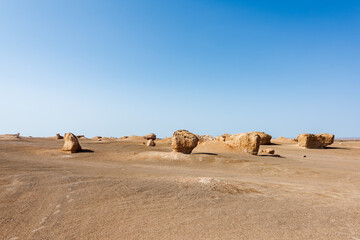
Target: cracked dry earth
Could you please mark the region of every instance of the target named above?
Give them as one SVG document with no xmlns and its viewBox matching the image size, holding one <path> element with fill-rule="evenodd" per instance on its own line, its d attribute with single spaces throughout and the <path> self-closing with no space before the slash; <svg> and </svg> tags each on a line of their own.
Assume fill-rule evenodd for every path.
<svg viewBox="0 0 360 240">
<path fill-rule="evenodd" d="M 63 141 L 47 138 L 23 138 L 19 139 L 0 139 L 0 239 L 208 239 L 360 239 L 360 141 L 335 142 L 329 149 L 303 149 L 294 144 L 280 144 L 271 146 L 281 157 L 263 155 L 253 156 L 231 152 L 214 153 L 194 151 L 191 155 L 172 154 L 170 144 L 158 142 L 154 148 L 144 146 L 142 142 L 120 141 L 97 142 L 84 139 L 80 141 L 82 147 L 93 151 L 71 154 L 60 152 Z"/>
</svg>

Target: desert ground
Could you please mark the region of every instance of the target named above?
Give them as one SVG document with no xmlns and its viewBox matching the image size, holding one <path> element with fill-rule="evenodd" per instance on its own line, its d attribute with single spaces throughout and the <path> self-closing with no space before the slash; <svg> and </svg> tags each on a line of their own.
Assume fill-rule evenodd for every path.
<svg viewBox="0 0 360 240">
<path fill-rule="evenodd" d="M 80 144 L 85 151 L 71 154 L 61 151 L 64 141 L 53 138 L 20 138 L 2 137 L 0 141 L 0 239 L 193 239 L 360 239 L 360 141 L 337 141 L 325 149 L 305 149 L 290 141 L 279 141 L 270 146 L 261 145 L 260 149 L 273 148 L 278 155 L 267 155 L 261 153 L 257 156 L 231 151 L 215 143 L 200 145 L 189 155 L 171 152 L 170 141 L 156 140 L 156 147 L 148 147 L 139 139 L 122 139 L 98 141 L 80 138 Z"/>
</svg>

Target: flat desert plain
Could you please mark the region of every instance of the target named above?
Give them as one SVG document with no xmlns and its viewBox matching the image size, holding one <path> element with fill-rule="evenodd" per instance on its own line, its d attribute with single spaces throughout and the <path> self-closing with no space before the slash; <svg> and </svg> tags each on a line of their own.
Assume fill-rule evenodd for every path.
<svg viewBox="0 0 360 240">
<path fill-rule="evenodd" d="M 0 138 L 0 239 L 225 239 L 360 239 L 360 141 L 337 141 L 326 149 L 302 149 L 295 143 L 278 143 L 260 148 L 273 148 L 278 156 L 260 154 L 256 156 L 226 150 L 214 143 L 204 147 L 200 145 L 189 155 L 171 153 L 170 142 L 156 140 L 156 147 L 146 147 L 142 141 L 120 140 L 96 141 L 85 139 L 79 140 L 84 152 L 72 154 L 60 151 L 64 141 L 51 138 L 18 138 Z"/>
</svg>

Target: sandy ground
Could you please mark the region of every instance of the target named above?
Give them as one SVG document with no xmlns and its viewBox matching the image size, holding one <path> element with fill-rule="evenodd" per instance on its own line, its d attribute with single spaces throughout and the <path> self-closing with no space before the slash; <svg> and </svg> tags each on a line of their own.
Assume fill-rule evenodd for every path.
<svg viewBox="0 0 360 240">
<path fill-rule="evenodd" d="M 170 144 L 157 142 L 157 147 L 145 147 L 141 141 L 114 141 L 100 142 L 83 139 L 79 141 L 83 148 L 94 151 L 70 154 L 59 151 L 64 141 L 47 138 L 1 138 L 0 143 L 0 239 L 223 239 L 360 239 L 360 142 L 336 142 L 327 149 L 305 150 L 292 143 L 270 145 L 280 156 L 254 156 L 218 150 L 214 146 L 207 148 L 198 148 L 192 155 L 172 154 Z M 261 145 L 262 149 L 270 147 Z"/>
</svg>

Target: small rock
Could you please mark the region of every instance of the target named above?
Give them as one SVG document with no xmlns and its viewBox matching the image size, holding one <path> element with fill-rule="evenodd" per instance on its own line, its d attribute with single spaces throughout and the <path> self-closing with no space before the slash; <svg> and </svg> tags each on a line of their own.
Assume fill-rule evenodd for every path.
<svg viewBox="0 0 360 240">
<path fill-rule="evenodd" d="M 269 149 L 265 149 L 261 151 L 264 153 L 271 154 L 275 154 L 275 150 L 270 148 Z"/>
</svg>

